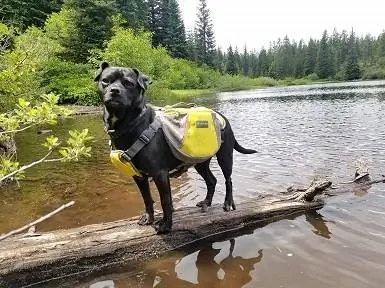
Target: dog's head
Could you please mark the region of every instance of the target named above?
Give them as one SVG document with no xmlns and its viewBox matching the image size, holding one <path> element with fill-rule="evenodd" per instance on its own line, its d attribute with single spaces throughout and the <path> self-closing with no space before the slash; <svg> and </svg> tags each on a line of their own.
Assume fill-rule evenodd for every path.
<svg viewBox="0 0 385 288">
<path fill-rule="evenodd" d="M 101 99 L 106 108 L 112 112 L 115 111 L 142 109 L 145 103 L 144 97 L 144 93 L 150 81 L 148 77 L 135 68 L 112 67 L 106 62 L 102 62 L 95 75 L 94 81 L 98 83 L 98 88 Z"/>
</svg>

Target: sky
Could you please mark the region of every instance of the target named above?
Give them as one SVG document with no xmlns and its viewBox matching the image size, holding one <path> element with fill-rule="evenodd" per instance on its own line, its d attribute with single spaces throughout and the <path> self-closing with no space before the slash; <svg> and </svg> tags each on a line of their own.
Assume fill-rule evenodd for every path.
<svg viewBox="0 0 385 288">
<path fill-rule="evenodd" d="M 363 1 L 351 0 L 321 0 L 315 1 L 307 0 L 269 0 L 265 1 L 253 0 L 207 0 L 214 29 L 217 45 L 225 49 L 231 44 L 243 50 L 245 43 L 249 50 L 254 49 L 258 50 L 263 46 L 268 48 L 269 43 L 287 35 L 291 39 L 308 41 L 310 37 L 320 39 L 325 28 L 331 33 L 334 27 L 340 32 L 344 29 L 348 31 L 353 29 L 359 37 L 368 33 L 377 36 L 385 29 L 385 0 L 367 0 Z M 193 28 L 196 20 L 198 0 L 178 0 L 186 28 Z"/>
</svg>

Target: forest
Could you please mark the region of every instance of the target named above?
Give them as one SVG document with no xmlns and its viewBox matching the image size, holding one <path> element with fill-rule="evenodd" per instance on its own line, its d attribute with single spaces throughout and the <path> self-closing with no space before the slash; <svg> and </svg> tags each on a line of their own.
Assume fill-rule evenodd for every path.
<svg viewBox="0 0 385 288">
<path fill-rule="evenodd" d="M 210 11 L 205 0 L 199 0 L 196 23 L 193 30 L 185 28 L 177 0 L 85 0 L 23 1 L 1 0 L 0 17 L 0 93 L 2 108 L 12 105 L 18 97 L 37 97 L 44 93 L 54 93 L 60 96 L 60 103 L 95 105 L 99 102 L 92 79 L 95 69 L 101 61 L 109 61 L 116 65 L 137 67 L 154 80 L 149 93 L 152 99 L 168 97 L 182 90 L 193 89 L 207 89 L 215 91 L 235 90 L 263 86 L 302 84 L 318 81 L 339 81 L 361 79 L 385 79 L 385 32 L 378 35 L 357 36 L 354 31 L 326 31 L 318 38 L 295 41 L 285 36 L 258 50 L 250 50 L 246 47 L 217 47 Z M 258 39 L 258 34 L 250 34 L 250 38 Z"/>
</svg>

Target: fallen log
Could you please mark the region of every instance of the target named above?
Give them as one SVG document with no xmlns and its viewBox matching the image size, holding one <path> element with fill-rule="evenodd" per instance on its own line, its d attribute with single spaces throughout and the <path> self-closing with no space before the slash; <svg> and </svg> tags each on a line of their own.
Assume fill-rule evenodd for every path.
<svg viewBox="0 0 385 288">
<path fill-rule="evenodd" d="M 220 205 L 212 206 L 207 212 L 203 212 L 197 207 L 189 207 L 177 209 L 174 214 L 174 224 L 172 233 L 165 235 L 157 235 L 152 227 L 137 225 L 138 217 L 107 223 L 103 223 L 65 230 L 61 230 L 40 234 L 15 236 L 0 242 L 0 287 L 17 287 L 50 279 L 68 277 L 75 274 L 85 274 L 120 265 L 157 257 L 162 253 L 190 247 L 204 241 L 214 241 L 248 232 L 257 225 L 264 225 L 280 219 L 316 210 L 322 208 L 327 194 L 334 195 L 354 190 L 355 188 L 366 189 L 376 183 L 385 183 L 385 178 L 371 181 L 367 176 L 365 181 L 361 177 L 359 183 L 353 181 L 333 188 L 330 182 L 318 180 L 313 182 L 309 189 L 289 189 L 284 194 L 261 196 L 254 200 L 238 204 L 237 210 L 225 213 Z M 321 192 L 323 196 L 316 199 L 310 199 Z"/>
</svg>

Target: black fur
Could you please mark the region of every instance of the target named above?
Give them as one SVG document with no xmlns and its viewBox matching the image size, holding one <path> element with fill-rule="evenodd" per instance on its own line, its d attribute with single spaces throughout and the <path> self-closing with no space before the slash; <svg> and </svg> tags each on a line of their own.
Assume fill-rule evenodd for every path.
<svg viewBox="0 0 385 288">
<path fill-rule="evenodd" d="M 99 92 L 104 105 L 104 121 L 111 138 L 113 146 L 117 149 L 127 150 L 144 130 L 148 128 L 154 117 L 154 111 L 145 105 L 144 93 L 149 83 L 149 78 L 135 69 L 130 68 L 112 67 L 104 61 L 96 73 L 95 79 L 98 83 Z M 150 143 L 143 148 L 133 159 L 133 165 L 143 173 L 143 178 L 133 177 L 142 195 L 145 205 L 145 212 L 139 221 L 139 225 L 151 225 L 154 221 L 153 200 L 150 193 L 148 177 L 152 177 L 159 191 L 163 213 L 163 218 L 156 227 L 158 233 L 167 233 L 171 231 L 173 209 L 169 176 L 169 172 L 182 164 L 178 159 L 174 157 L 167 143 L 161 128 Z M 245 154 L 255 153 L 255 150 L 246 149 L 239 145 L 235 138 L 229 122 L 225 117 L 226 127 L 223 134 L 224 140 L 216 156 L 226 181 L 226 194 L 223 209 L 229 211 L 236 208 L 233 198 L 231 177 L 233 162 L 233 149 Z M 205 181 L 207 186 L 207 194 L 205 199 L 196 205 L 205 208 L 211 205 L 217 181 L 209 167 L 210 159 L 202 163 L 198 164 L 194 167 Z"/>
</svg>

